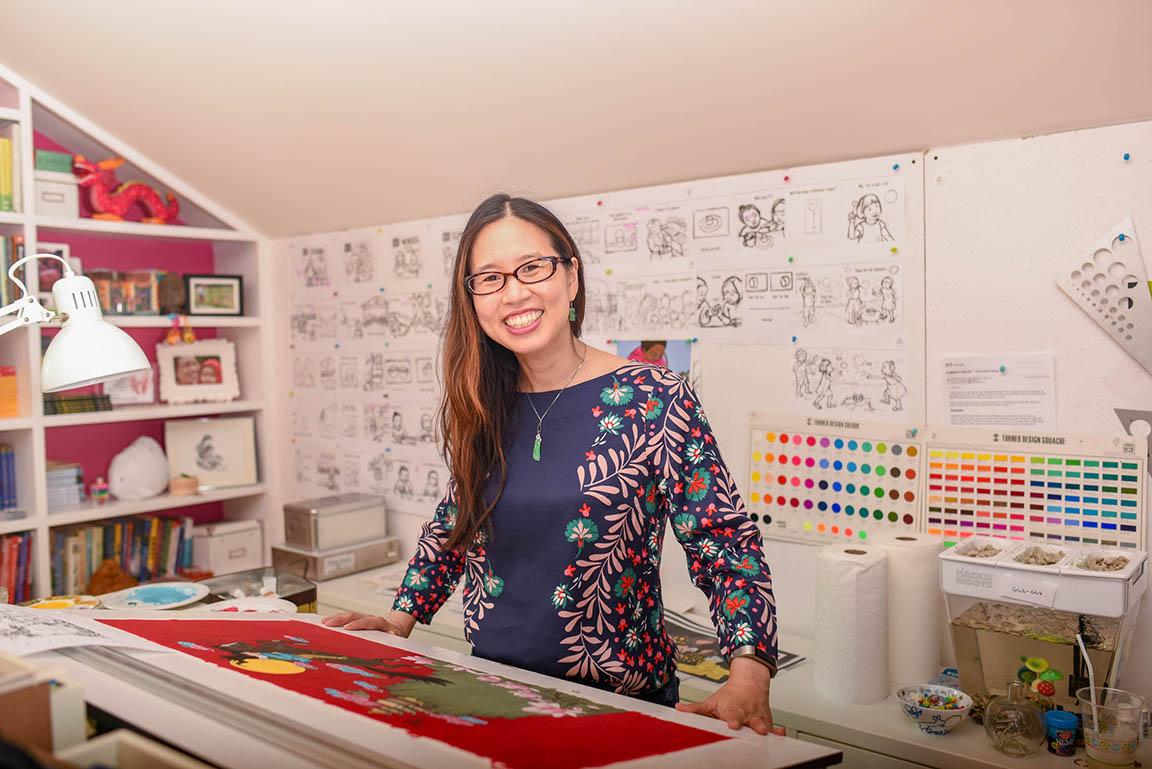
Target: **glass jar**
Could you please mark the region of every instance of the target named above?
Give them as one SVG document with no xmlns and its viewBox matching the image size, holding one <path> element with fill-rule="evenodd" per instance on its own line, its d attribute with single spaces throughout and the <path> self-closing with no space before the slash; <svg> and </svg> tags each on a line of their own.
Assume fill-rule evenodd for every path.
<svg viewBox="0 0 1152 769">
<path fill-rule="evenodd" d="M 984 718 L 984 724 L 987 735 L 996 749 L 1011 756 L 1027 756 L 1039 750 L 1046 742 L 1046 731 L 1044 715 L 1040 707 L 1027 699 L 1025 685 L 1019 681 L 1013 681 L 1008 686 L 1008 696 L 996 697 L 987 706 Z"/>
</svg>

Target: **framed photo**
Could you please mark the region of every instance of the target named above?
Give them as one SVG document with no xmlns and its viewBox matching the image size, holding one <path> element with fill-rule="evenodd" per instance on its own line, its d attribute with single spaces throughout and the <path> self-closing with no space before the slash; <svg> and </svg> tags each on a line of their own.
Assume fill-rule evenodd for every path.
<svg viewBox="0 0 1152 769">
<path fill-rule="evenodd" d="M 54 301 L 52 293 L 52 287 L 56 281 L 64 276 L 64 267 L 59 261 L 48 259 L 36 260 L 38 275 L 38 283 L 37 296 L 42 306 L 54 310 Z M 78 275 L 83 275 L 81 260 L 70 256 L 70 245 L 65 243 L 56 243 L 38 242 L 36 253 L 47 253 L 54 254 L 68 261 L 74 272 Z"/>
<path fill-rule="evenodd" d="M 165 424 L 165 445 L 171 477 L 179 477 L 182 473 L 199 478 L 199 490 L 204 491 L 219 488 L 254 484 L 258 482 L 258 471 L 253 416 L 211 419 L 168 420 Z"/>
<path fill-rule="evenodd" d="M 234 343 L 225 339 L 210 339 L 191 343 L 171 345 L 162 342 L 156 346 L 160 385 L 160 400 L 171 404 L 230 401 L 240 397 L 240 388 Z"/>
<path fill-rule="evenodd" d="M 111 402 L 114 406 L 129 405 L 154 404 L 156 398 L 155 373 L 156 369 L 155 363 L 150 369 L 103 382 L 103 392 L 110 397 Z"/>
<path fill-rule="evenodd" d="M 184 279 L 187 299 L 188 315 L 221 315 L 238 316 L 243 315 L 243 276 L 233 275 L 191 275 L 185 274 Z"/>
</svg>

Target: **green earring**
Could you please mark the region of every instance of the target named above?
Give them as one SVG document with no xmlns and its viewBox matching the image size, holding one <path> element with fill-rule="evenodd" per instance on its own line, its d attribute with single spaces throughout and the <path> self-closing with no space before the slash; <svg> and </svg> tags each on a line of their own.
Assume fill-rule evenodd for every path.
<svg viewBox="0 0 1152 769">
<path fill-rule="evenodd" d="M 575 309 L 574 304 L 570 303 L 569 317 L 569 321 L 574 323 L 577 319 L 577 314 Z"/>
</svg>

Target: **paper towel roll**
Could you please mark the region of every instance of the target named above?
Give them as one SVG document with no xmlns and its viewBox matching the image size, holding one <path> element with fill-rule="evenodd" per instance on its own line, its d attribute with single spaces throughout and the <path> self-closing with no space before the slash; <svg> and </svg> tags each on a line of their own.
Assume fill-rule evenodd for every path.
<svg viewBox="0 0 1152 769">
<path fill-rule="evenodd" d="M 855 704 L 869 704 L 886 698 L 889 690 L 888 673 L 888 616 L 887 553 L 880 547 L 845 544 L 821 548 L 818 557 L 815 594 L 815 651 L 814 670 L 815 688 L 822 696 L 840 702 Z"/>
<path fill-rule="evenodd" d="M 873 538 L 872 545 L 882 547 L 888 557 L 889 657 L 889 682 L 898 685 L 926 683 L 938 674 L 940 667 L 940 643 L 944 626 L 943 596 L 940 586 L 938 553 L 944 548 L 941 539 L 915 534 L 899 535 L 887 534 Z"/>
</svg>

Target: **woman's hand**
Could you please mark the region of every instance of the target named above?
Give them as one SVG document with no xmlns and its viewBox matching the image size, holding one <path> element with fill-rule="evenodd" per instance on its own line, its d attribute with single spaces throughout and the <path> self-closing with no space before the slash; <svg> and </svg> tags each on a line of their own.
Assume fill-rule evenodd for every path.
<svg viewBox="0 0 1152 769">
<path fill-rule="evenodd" d="M 338 613 L 323 619 L 322 624 L 332 627 L 342 627 L 347 630 L 374 630 L 404 637 L 409 636 L 415 624 L 415 618 L 403 612 L 392 611 L 387 618 L 379 616 L 348 611 Z"/>
<path fill-rule="evenodd" d="M 729 680 L 707 699 L 695 704 L 677 703 L 676 710 L 704 715 L 727 722 L 730 729 L 737 730 L 746 725 L 764 736 L 773 731 L 773 723 L 769 703 L 769 693 L 771 677 L 769 669 L 755 660 L 738 658 L 731 661 Z"/>
</svg>

